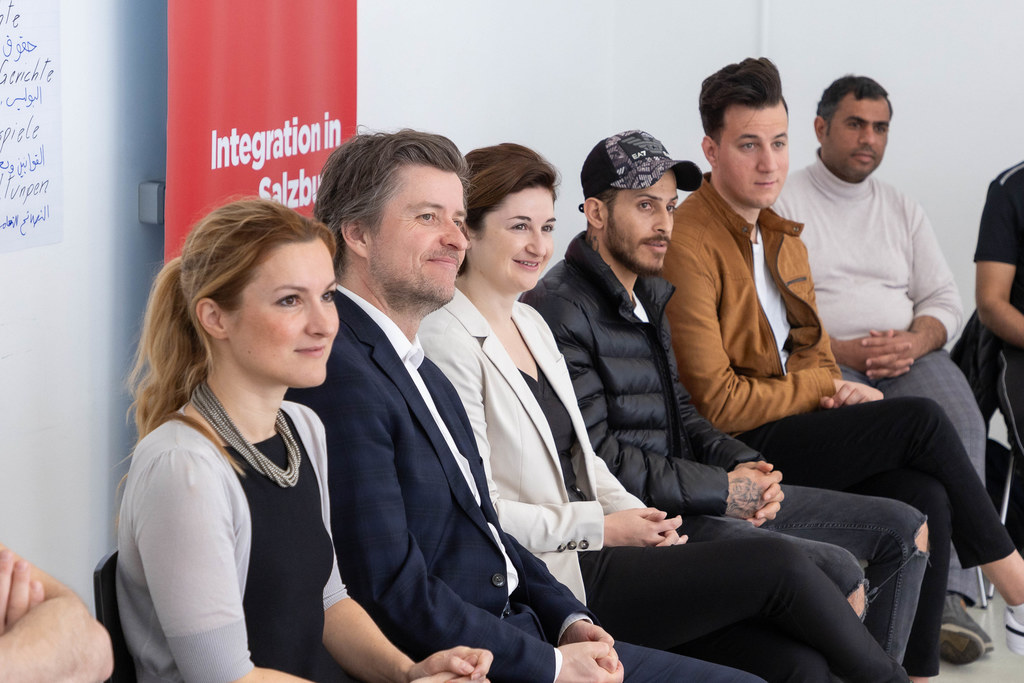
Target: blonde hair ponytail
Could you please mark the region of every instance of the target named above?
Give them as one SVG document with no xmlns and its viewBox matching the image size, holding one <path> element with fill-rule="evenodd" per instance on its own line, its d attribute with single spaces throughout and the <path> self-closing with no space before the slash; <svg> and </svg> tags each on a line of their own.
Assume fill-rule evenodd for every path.
<svg viewBox="0 0 1024 683">
<path fill-rule="evenodd" d="M 177 257 L 166 264 L 157 277 L 150 292 L 135 364 L 129 380 L 134 396 L 134 417 L 140 439 L 164 422 L 188 402 L 195 387 L 209 375 L 209 356 L 204 339 L 200 337 L 194 325 L 188 323 L 192 317 L 181 283 L 181 257 Z"/>
</svg>

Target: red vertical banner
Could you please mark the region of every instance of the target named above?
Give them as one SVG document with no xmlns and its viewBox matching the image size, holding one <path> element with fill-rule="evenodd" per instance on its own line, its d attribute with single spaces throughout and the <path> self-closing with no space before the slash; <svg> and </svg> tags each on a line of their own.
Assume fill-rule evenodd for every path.
<svg viewBox="0 0 1024 683">
<path fill-rule="evenodd" d="M 168 7 L 168 141 L 165 213 L 165 258 L 176 256 L 190 227 L 210 209 L 239 196 L 263 196 L 310 215 L 322 166 L 331 151 L 354 132 L 356 115 L 356 0 L 171 0 Z"/>
</svg>

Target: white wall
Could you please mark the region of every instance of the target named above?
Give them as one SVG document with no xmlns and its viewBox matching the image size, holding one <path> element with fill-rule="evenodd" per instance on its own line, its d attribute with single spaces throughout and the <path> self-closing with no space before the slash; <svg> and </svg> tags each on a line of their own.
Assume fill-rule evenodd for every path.
<svg viewBox="0 0 1024 683">
<path fill-rule="evenodd" d="M 677 0 L 517 0 L 513 2 L 362 0 L 359 11 L 359 122 L 375 130 L 412 126 L 447 134 L 464 150 L 504 141 L 522 142 L 545 154 L 563 173 L 557 251 L 580 229 L 578 172 L 584 156 L 598 139 L 627 128 L 645 128 L 661 138 L 675 155 L 703 162 L 696 102 L 701 80 L 725 64 L 753 55 L 768 55 L 780 66 L 790 107 L 793 169 L 810 162 L 815 146 L 811 125 L 816 100 L 829 81 L 849 71 L 874 76 L 891 92 L 895 113 L 889 150 L 879 174 L 921 200 L 929 212 L 970 310 L 973 293 L 972 249 L 988 180 L 1024 157 L 1019 120 L 1024 107 L 1024 5 L 1010 0 L 903 2 L 868 0 L 855 5 L 794 0 L 735 0 L 725 3 L 681 2 Z M 0 537 L 88 595 L 91 566 L 112 543 L 115 486 L 132 438 L 123 420 L 127 402 L 121 389 L 145 294 L 160 253 L 160 230 L 138 224 L 134 191 L 139 181 L 164 176 L 166 3 L 123 0 L 62 1 L 65 210 L 64 243 L 0 256 L 0 434 Z"/>
<path fill-rule="evenodd" d="M 578 172 L 587 151 L 601 138 L 627 128 L 643 128 L 661 138 L 673 155 L 694 160 L 707 171 L 700 147 L 702 133 L 696 104 L 702 80 L 722 66 L 749 56 L 767 55 L 779 65 L 791 114 L 791 169 L 809 164 L 816 148 L 812 125 L 817 100 L 830 81 L 849 72 L 872 76 L 888 89 L 895 109 L 889 149 L 878 174 L 920 200 L 930 214 L 969 311 L 973 309 L 973 249 L 987 184 L 997 173 L 1024 158 L 1019 121 L 1024 108 L 1024 43 L 1018 37 L 1024 22 L 1024 3 L 1007 0 L 908 2 L 867 0 L 854 6 L 810 0 L 732 0 L 721 4 L 654 0 L 627 3 L 610 0 L 524 0 L 486 4 L 470 0 L 418 3 L 391 1 L 362 2 L 359 18 L 359 122 L 371 128 L 418 127 L 449 135 L 463 150 L 509 140 L 535 147 L 561 170 L 563 177 L 557 234 L 558 253 L 581 226 Z"/>
<path fill-rule="evenodd" d="M 137 185 L 141 180 L 164 177 L 166 94 L 166 3 L 105 0 L 61 1 L 61 39 L 64 200 L 63 243 L 0 255 L 0 410 L 0 538 L 92 600 L 91 569 L 100 556 L 113 545 L 114 489 L 121 472 L 115 466 L 130 448 L 122 381 L 137 333 L 138 315 L 155 264 L 161 256 L 162 230 L 137 223 Z"/>
</svg>

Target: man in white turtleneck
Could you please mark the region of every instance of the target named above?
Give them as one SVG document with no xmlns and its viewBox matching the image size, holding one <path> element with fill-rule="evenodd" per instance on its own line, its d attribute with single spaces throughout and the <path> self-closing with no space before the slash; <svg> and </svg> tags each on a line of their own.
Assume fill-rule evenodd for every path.
<svg viewBox="0 0 1024 683">
<path fill-rule="evenodd" d="M 774 209 L 782 216 L 806 224 L 801 237 L 808 250 L 819 314 L 831 338 L 831 348 L 845 379 L 875 386 L 886 396 L 921 396 L 935 399 L 946 411 L 980 477 L 984 480 L 986 428 L 968 384 L 942 346 L 956 334 L 962 319 L 962 300 L 921 204 L 871 175 L 881 162 L 886 148 L 892 109 L 886 90 L 871 78 L 849 75 L 836 80 L 823 93 L 813 125 L 820 147 L 813 164 L 791 175 Z M 961 597 L 976 599 L 978 587 L 974 572 L 961 569 L 954 550 L 951 561 L 947 601 L 943 616 L 942 657 L 960 664 L 974 660 L 993 647 L 985 632 L 964 612 Z"/>
</svg>

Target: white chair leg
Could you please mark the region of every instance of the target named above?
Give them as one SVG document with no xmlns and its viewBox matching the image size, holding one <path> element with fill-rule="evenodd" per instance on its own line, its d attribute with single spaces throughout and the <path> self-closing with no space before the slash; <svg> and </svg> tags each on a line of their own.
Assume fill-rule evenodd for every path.
<svg viewBox="0 0 1024 683">
<path fill-rule="evenodd" d="M 988 607 L 989 597 L 986 587 L 985 578 L 979 565 L 976 569 L 979 589 L 980 600 L 979 605 L 982 609 L 986 609 Z"/>
</svg>

